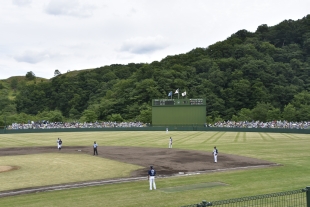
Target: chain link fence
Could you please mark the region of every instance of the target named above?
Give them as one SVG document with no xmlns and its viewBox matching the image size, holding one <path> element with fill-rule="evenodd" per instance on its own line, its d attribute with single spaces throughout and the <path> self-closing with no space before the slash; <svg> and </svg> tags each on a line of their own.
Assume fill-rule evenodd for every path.
<svg viewBox="0 0 310 207">
<path fill-rule="evenodd" d="M 310 187 L 306 187 L 305 189 L 294 190 L 290 191 L 274 193 L 254 196 L 231 199 L 215 201 L 210 202 L 204 201 L 200 203 L 183 206 L 181 207 L 204 207 L 208 206 L 229 207 L 310 207 Z"/>
</svg>

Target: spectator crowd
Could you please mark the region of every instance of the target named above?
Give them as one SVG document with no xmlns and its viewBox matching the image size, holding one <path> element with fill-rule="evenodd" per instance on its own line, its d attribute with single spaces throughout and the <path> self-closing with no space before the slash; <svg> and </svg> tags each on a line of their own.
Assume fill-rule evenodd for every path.
<svg viewBox="0 0 310 207">
<path fill-rule="evenodd" d="M 51 122 L 47 121 L 35 122 L 32 121 L 27 123 L 13 123 L 6 128 L 9 129 L 15 130 L 20 129 L 48 129 L 71 128 L 101 128 L 130 127 L 145 127 L 150 125 L 140 122 L 97 122 L 91 123 L 83 122 L 85 123 L 75 122 Z M 205 126 L 208 127 L 235 128 L 271 128 L 294 129 L 310 129 L 310 121 L 297 122 L 281 121 L 276 121 L 265 122 L 257 121 L 224 121 L 213 123 L 206 123 Z"/>
<path fill-rule="evenodd" d="M 206 127 L 218 127 L 237 128 L 275 128 L 294 129 L 310 129 L 310 121 L 297 122 L 281 121 L 282 120 L 278 121 L 263 122 L 257 121 L 229 121 L 217 122 L 213 124 L 206 124 Z"/>
<path fill-rule="evenodd" d="M 30 121 L 27 123 L 13 123 L 6 128 L 9 129 L 13 129 L 11 130 L 22 129 L 49 129 L 70 128 L 102 128 L 123 127 L 144 127 L 145 125 L 144 123 L 138 122 L 119 122 L 121 123 L 115 122 L 97 122 L 91 123 L 83 122 L 85 123 L 75 122 L 51 122 L 47 121 L 37 122 Z"/>
</svg>

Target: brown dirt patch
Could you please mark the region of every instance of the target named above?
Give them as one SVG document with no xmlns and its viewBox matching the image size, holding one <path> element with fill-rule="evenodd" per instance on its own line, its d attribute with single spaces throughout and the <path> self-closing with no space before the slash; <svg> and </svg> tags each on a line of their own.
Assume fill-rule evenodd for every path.
<svg viewBox="0 0 310 207">
<path fill-rule="evenodd" d="M 219 153 L 218 158 L 218 163 L 213 163 L 213 156 L 211 152 L 178 149 L 158 148 L 129 147 L 115 146 L 100 146 L 98 149 L 99 157 L 101 157 L 141 166 L 145 166 L 145 168 L 132 173 L 131 177 L 142 176 L 146 176 L 150 165 L 153 165 L 159 176 L 167 176 L 183 172 L 185 173 L 201 171 L 208 171 L 239 168 L 258 166 L 274 165 L 274 163 L 267 161 L 246 157 L 222 153 Z M 2 148 L 0 152 L 0 156 L 9 156 L 46 153 L 80 153 L 93 155 L 93 151 L 92 147 L 85 147 L 81 146 L 77 147 L 68 147 L 64 146 L 60 151 L 55 147 L 38 147 L 16 148 Z"/>
<path fill-rule="evenodd" d="M 0 173 L 4 172 L 13 171 L 11 170 L 16 170 L 19 168 L 16 166 L 0 166 Z"/>
</svg>

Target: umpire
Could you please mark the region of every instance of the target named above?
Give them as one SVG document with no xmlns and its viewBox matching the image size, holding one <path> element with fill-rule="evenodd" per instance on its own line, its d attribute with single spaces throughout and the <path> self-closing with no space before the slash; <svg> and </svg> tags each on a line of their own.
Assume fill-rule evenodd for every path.
<svg viewBox="0 0 310 207">
<path fill-rule="evenodd" d="M 98 155 L 98 150 L 97 152 L 98 145 L 95 140 L 93 146 L 94 151 L 94 155 Z"/>
</svg>

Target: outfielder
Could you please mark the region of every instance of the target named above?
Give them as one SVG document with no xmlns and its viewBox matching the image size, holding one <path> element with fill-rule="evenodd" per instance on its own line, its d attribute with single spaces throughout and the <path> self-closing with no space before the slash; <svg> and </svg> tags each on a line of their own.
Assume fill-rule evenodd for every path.
<svg viewBox="0 0 310 207">
<path fill-rule="evenodd" d="M 169 143 L 169 148 L 172 148 L 172 138 L 170 136 Z"/>
<path fill-rule="evenodd" d="M 218 151 L 216 147 L 217 146 L 214 146 L 213 153 L 214 159 L 214 163 L 217 163 L 217 159 Z"/>
<path fill-rule="evenodd" d="M 59 142 L 60 138 L 58 138 L 57 141 L 57 147 L 59 150 Z"/>
<path fill-rule="evenodd" d="M 152 185 L 154 188 L 155 191 L 156 189 L 155 178 L 156 172 L 153 168 L 153 166 L 150 166 L 150 170 L 148 172 L 148 177 L 150 188 L 151 191 L 152 189 Z"/>
</svg>

